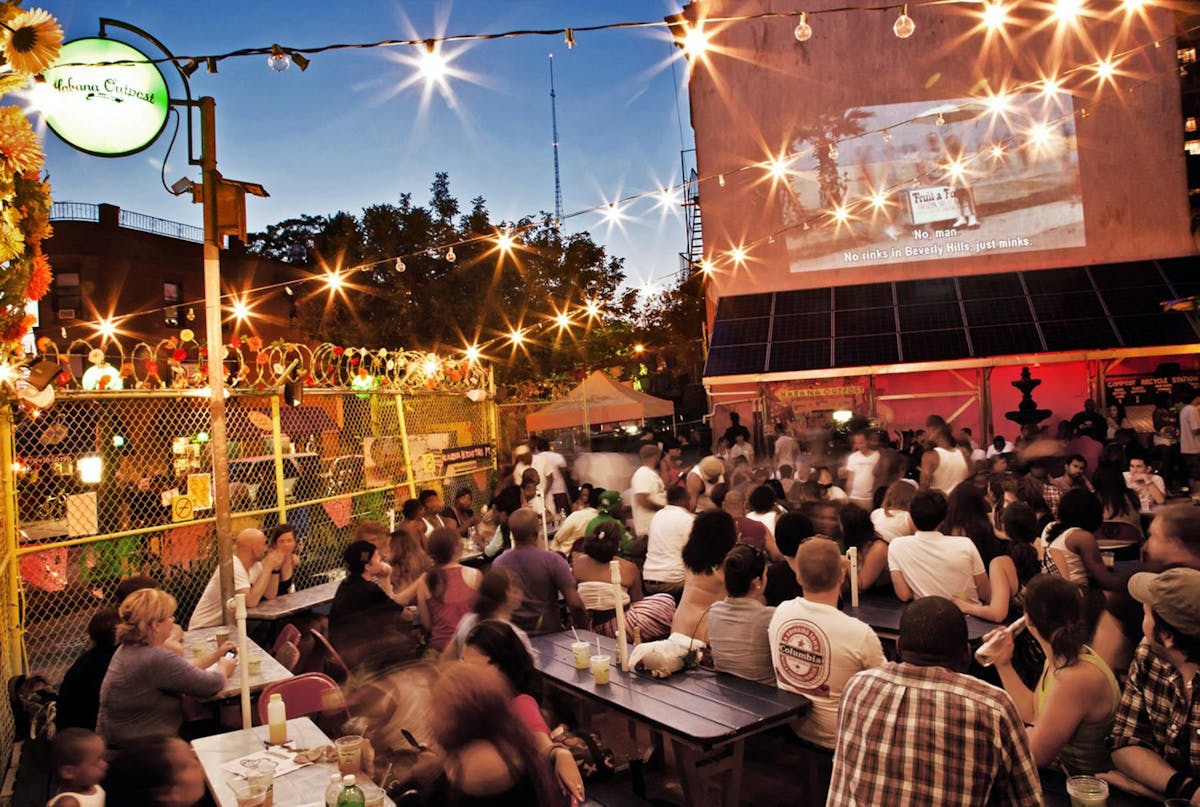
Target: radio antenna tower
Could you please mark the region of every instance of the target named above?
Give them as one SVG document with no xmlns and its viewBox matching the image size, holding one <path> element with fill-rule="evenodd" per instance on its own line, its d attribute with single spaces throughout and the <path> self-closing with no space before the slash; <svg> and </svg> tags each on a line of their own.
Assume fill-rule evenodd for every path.
<svg viewBox="0 0 1200 807">
<path fill-rule="evenodd" d="M 550 95 L 551 99 L 553 151 L 555 187 L 555 215 L 554 224 L 556 228 L 561 227 L 563 216 L 563 205 L 559 161 L 559 139 L 557 127 L 556 96 L 554 78 L 553 55 L 552 52 L 549 56 L 550 74 Z"/>
</svg>

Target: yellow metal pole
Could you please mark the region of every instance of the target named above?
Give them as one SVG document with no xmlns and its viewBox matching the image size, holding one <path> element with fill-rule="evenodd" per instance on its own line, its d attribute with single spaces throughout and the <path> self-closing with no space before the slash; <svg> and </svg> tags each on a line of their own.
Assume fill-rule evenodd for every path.
<svg viewBox="0 0 1200 807">
<path fill-rule="evenodd" d="M 498 408 L 496 401 L 496 389 L 494 375 L 494 368 L 488 366 L 488 404 L 490 408 L 490 418 L 492 430 L 491 440 L 493 444 L 492 471 L 498 471 L 499 465 L 498 460 L 500 437 L 500 430 Z"/>
<path fill-rule="evenodd" d="M 6 552 L 0 567 L 8 582 L 8 600 L 7 604 L 9 675 L 18 675 L 24 671 L 24 631 L 21 621 L 21 608 L 17 554 L 18 544 L 18 505 L 14 466 L 15 460 L 14 429 L 11 409 L 4 405 L 0 410 L 0 478 L 2 482 L 3 510 L 3 544 Z"/>
<path fill-rule="evenodd" d="M 272 428 L 276 492 L 279 523 L 287 522 L 287 508 L 285 492 L 285 479 L 283 461 L 280 402 L 280 397 L 277 393 L 271 397 L 271 406 Z"/>
<path fill-rule="evenodd" d="M 398 420 L 404 451 L 404 460 L 410 497 L 416 498 L 417 493 L 416 482 L 412 462 L 402 395 L 396 394 L 395 399 Z"/>
</svg>

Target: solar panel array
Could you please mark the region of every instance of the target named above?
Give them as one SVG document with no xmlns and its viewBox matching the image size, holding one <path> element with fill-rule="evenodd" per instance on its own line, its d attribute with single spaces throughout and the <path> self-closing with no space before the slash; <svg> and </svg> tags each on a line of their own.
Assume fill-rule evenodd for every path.
<svg viewBox="0 0 1200 807">
<path fill-rule="evenodd" d="M 1187 313 L 1162 310 L 1161 302 L 1200 294 L 1200 262 L 1193 258 L 1174 259 L 951 278 L 941 278 L 723 297 L 718 305 L 705 372 L 707 377 L 947 360 L 1044 352 L 1195 343 L 1199 337 Z"/>
</svg>

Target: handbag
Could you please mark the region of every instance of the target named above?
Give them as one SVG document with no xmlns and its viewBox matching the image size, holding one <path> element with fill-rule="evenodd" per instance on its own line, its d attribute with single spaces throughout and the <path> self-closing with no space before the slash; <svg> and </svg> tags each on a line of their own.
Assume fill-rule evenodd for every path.
<svg viewBox="0 0 1200 807">
<path fill-rule="evenodd" d="M 614 753 L 611 748 L 604 745 L 601 737 L 596 732 L 574 732 L 561 723 L 551 734 L 551 739 L 569 749 L 584 780 L 592 779 L 603 780 L 611 778 L 615 773 L 616 766 Z"/>
</svg>

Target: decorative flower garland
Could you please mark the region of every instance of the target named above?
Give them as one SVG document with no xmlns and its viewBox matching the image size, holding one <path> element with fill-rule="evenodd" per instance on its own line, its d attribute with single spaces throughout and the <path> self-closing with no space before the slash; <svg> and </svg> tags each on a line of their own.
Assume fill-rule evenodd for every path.
<svg viewBox="0 0 1200 807">
<path fill-rule="evenodd" d="M 51 203 L 50 186 L 40 178 L 44 161 L 40 140 L 21 109 L 15 106 L 0 106 L 0 352 L 9 357 L 20 356 L 20 341 L 33 325 L 34 317 L 25 312 L 26 301 L 37 301 L 48 291 L 52 278 L 49 260 L 42 250 L 42 242 L 52 234 L 49 218 Z M 20 10 L 18 0 L 0 3 L 0 97 L 26 86 L 31 76 L 41 73 L 57 59 L 64 36 L 60 27 L 50 14 L 40 9 Z"/>
</svg>

